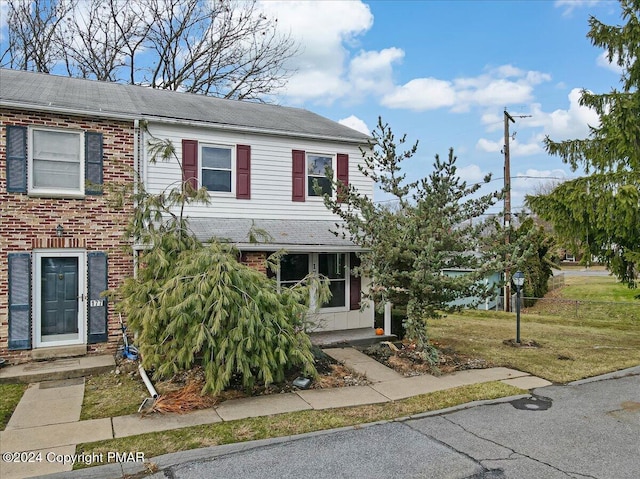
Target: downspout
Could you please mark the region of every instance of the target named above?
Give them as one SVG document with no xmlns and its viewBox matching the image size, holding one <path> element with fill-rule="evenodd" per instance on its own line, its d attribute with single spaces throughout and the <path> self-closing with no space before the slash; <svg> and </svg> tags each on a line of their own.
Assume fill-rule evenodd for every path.
<svg viewBox="0 0 640 479">
<path fill-rule="evenodd" d="M 159 396 L 153 385 L 148 377 L 148 376 L 141 363 L 140 363 L 138 367 L 138 370 L 141 377 L 144 383 L 147 388 L 150 395 L 153 399 L 155 399 Z"/>
<path fill-rule="evenodd" d="M 138 192 L 138 183 L 140 176 L 140 169 L 139 160 L 140 162 L 139 147 L 140 142 L 139 139 L 140 131 L 138 119 L 134 119 L 133 149 L 134 182 L 134 186 L 133 190 L 135 196 Z M 137 279 L 138 259 L 139 252 L 133 246 L 133 277 Z M 137 206 L 134 198 L 134 210 Z"/>
</svg>

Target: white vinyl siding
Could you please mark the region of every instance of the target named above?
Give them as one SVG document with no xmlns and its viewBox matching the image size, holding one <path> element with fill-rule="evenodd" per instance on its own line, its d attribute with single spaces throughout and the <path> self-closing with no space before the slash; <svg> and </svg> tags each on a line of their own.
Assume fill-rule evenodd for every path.
<svg viewBox="0 0 640 479">
<path fill-rule="evenodd" d="M 359 171 L 357 165 L 363 161 L 358 145 L 325 141 L 319 141 L 243 133 L 236 133 L 176 125 L 162 125 L 152 122 L 149 126 L 150 132 L 158 138 L 172 140 L 178 159 L 182 156 L 181 147 L 183 139 L 197 140 L 199 144 L 230 145 L 235 149 L 235 145 L 249 145 L 251 149 L 251 200 L 237 199 L 231 195 L 219 195 L 208 205 L 191 204 L 186 207 L 185 212 L 188 216 L 203 217 L 270 219 L 336 220 L 339 219 L 325 207 L 322 201 L 292 202 L 292 150 L 296 149 L 311 152 L 317 152 L 335 157 L 340 153 L 349 154 L 349 182 L 368 196 L 373 196 L 373 183 Z M 145 169 L 145 184 L 150 193 L 159 193 L 176 184 L 181 175 L 177 161 L 159 161 L 154 164 L 149 163 L 148 152 L 145 152 L 146 158 Z M 234 170 L 231 181 L 234 188 L 236 179 Z M 198 184 L 202 186 L 202 179 L 200 175 Z"/>
</svg>

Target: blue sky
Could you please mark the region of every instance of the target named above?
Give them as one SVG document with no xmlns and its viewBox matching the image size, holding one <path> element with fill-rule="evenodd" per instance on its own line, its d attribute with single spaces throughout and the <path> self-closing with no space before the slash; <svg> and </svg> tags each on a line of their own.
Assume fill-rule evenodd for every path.
<svg viewBox="0 0 640 479">
<path fill-rule="evenodd" d="M 494 173 L 490 189 L 501 190 L 503 183 L 503 108 L 507 108 L 511 115 L 528 115 L 511 125 L 512 206 L 516 212 L 523 203 L 524 195 L 561 178 L 573 178 L 580 174 L 544 152 L 542 141 L 547 134 L 554 140 L 586 137 L 589 124 L 597 124 L 597 116 L 591 111 L 578 105 L 581 88 L 603 93 L 619 85 L 620 72 L 603 58 L 603 50 L 593 47 L 586 36 L 590 14 L 608 24 L 620 24 L 618 1 L 607 0 L 451 0 L 401 1 L 322 0 L 314 1 L 278 0 L 259 0 L 259 6 L 268 16 L 277 18 L 279 27 L 299 43 L 300 53 L 287 65 L 295 71 L 288 83 L 273 100 L 282 105 L 302 107 L 367 133 L 376 125 L 378 116 L 390 125 L 398 137 L 406 133 L 410 142 L 419 141 L 418 154 L 403 164 L 409 181 L 427 175 L 431 170 L 435 153 L 445 157 L 452 146 L 456 151 L 460 176 L 470 182 L 478 182 L 488 173 Z M 6 12 L 6 5 L 0 0 L 0 13 Z M 376 200 L 387 200 L 378 191 Z"/>
<path fill-rule="evenodd" d="M 404 165 L 410 179 L 429 174 L 435 153 L 446 156 L 450 147 L 454 147 L 461 176 L 471 182 L 479 181 L 488 172 L 494 173 L 492 188 L 501 189 L 503 174 L 503 108 L 513 115 L 532 115 L 511 124 L 512 202 L 515 211 L 523 204 L 524 195 L 551 181 L 547 178 L 573 178 L 580 174 L 544 152 L 542 140 L 547 135 L 556 140 L 586 137 L 589 124 L 597 124 L 597 115 L 578 105 L 580 88 L 602 93 L 619 85 L 619 72 L 602 57 L 603 50 L 593 47 L 586 36 L 590 14 L 606 23 L 620 24 L 619 5 L 616 1 L 487 0 L 332 2 L 265 1 L 262 6 L 301 43 L 302 53 L 293 61 L 297 71 L 277 100 L 284 105 L 303 107 L 363 131 L 372 129 L 381 115 L 398 137 L 405 132 L 410 141 L 420 141 L 418 154 Z"/>
</svg>

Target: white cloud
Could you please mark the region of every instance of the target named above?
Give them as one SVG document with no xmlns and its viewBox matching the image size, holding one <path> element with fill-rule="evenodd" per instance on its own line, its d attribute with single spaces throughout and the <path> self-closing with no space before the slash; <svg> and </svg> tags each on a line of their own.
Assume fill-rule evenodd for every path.
<svg viewBox="0 0 640 479">
<path fill-rule="evenodd" d="M 511 155 L 522 156 L 529 156 L 542 153 L 543 151 L 542 140 L 538 135 L 527 142 L 522 142 L 512 138 L 509 143 L 509 150 Z M 477 150 L 489 153 L 503 153 L 504 144 L 504 140 L 502 137 L 494 141 L 484 138 L 480 138 L 475 145 Z"/>
<path fill-rule="evenodd" d="M 487 174 L 487 172 L 483 172 L 479 166 L 474 164 L 473 164 L 462 167 L 459 167 L 456 172 L 461 179 L 469 184 L 473 184 L 477 183 L 482 182 L 484 178 Z"/>
<path fill-rule="evenodd" d="M 484 138 L 480 138 L 476 144 L 476 149 L 484 152 L 491 153 L 501 152 L 505 143 L 501 140 L 495 141 L 488 140 Z"/>
<path fill-rule="evenodd" d="M 583 7 L 588 6 L 592 6 L 598 3 L 601 0 L 555 0 L 555 8 L 563 8 L 564 6 L 563 16 L 567 16 L 571 14 L 574 9 Z"/>
<path fill-rule="evenodd" d="M 352 86 L 359 92 L 381 94 L 393 87 L 393 79 L 392 75 L 393 71 L 392 65 L 402 60 L 404 56 L 404 51 L 397 48 L 388 48 L 380 51 L 364 51 L 359 53 L 356 57 L 351 60 L 349 67 L 349 79 Z"/>
<path fill-rule="evenodd" d="M 372 130 L 367 126 L 365 122 L 359 118 L 353 115 L 349 116 L 349 117 L 339 120 L 338 119 L 338 123 L 348 127 L 365 134 L 370 135 Z"/>
<path fill-rule="evenodd" d="M 447 81 L 440 80 L 433 78 L 420 78 L 412 80 L 404 85 L 396 87 L 394 91 L 383 96 L 381 100 L 382 105 L 392 108 L 401 108 L 416 111 L 422 111 L 452 106 L 456 103 L 456 93 L 451 83 Z"/>
<path fill-rule="evenodd" d="M 358 37 L 368 31 L 373 24 L 373 16 L 368 6 L 360 1 L 304 2 L 278 1 L 262 1 L 259 6 L 266 14 L 277 18 L 279 26 L 283 32 L 290 32 L 291 36 L 301 47 L 300 54 L 288 62 L 287 66 L 296 71 L 282 92 L 286 96 L 293 102 L 301 103 L 309 99 L 322 99 L 326 104 L 348 93 L 351 85 L 346 81 L 349 52 L 345 45 L 356 45 Z"/>
<path fill-rule="evenodd" d="M 486 131 L 490 132 L 492 131 L 501 130 L 503 127 L 503 115 L 499 115 L 493 111 L 488 111 L 481 115 L 481 122 L 485 127 Z"/>
<path fill-rule="evenodd" d="M 433 78 L 417 78 L 399 86 L 383 97 L 381 103 L 389 108 L 407 109 L 419 111 L 448 107 L 454 112 L 465 112 L 474 106 L 491 107 L 530 102 L 533 98 L 533 86 L 552 79 L 549 74 L 535 71 L 524 71 L 511 65 L 504 65 L 493 69 L 488 72 L 475 77 L 462 77 L 449 81 Z"/>
<path fill-rule="evenodd" d="M 617 63 L 619 57 L 616 55 L 612 58 L 612 62 L 609 61 L 608 54 L 605 50 L 597 57 L 596 64 L 599 66 L 609 70 L 617 74 L 622 74 L 623 70 Z"/>
<path fill-rule="evenodd" d="M 599 125 L 599 117 L 595 111 L 579 104 L 581 93 L 581 89 L 575 88 L 568 94 L 569 104 L 568 110 L 558 109 L 550 113 L 542 111 L 541 105 L 537 103 L 531 104 L 531 118 L 522 119 L 522 124 L 526 126 L 539 127 L 543 127 L 543 133 L 556 140 L 560 140 L 574 138 L 585 138 L 589 133 L 589 125 L 595 127 Z"/>
</svg>

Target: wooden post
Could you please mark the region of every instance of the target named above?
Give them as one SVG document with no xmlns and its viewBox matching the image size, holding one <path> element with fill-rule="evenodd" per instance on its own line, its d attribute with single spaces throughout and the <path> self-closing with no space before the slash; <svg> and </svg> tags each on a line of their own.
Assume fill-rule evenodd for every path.
<svg viewBox="0 0 640 479">
<path fill-rule="evenodd" d="M 391 335 L 392 333 L 391 321 L 392 317 L 392 303 L 388 302 L 386 302 L 384 308 L 384 331 L 385 335 Z"/>
</svg>

